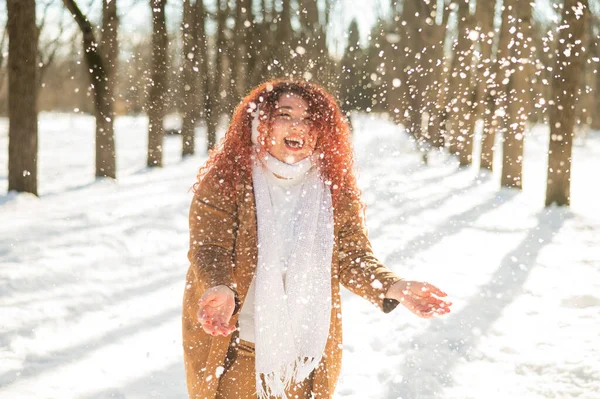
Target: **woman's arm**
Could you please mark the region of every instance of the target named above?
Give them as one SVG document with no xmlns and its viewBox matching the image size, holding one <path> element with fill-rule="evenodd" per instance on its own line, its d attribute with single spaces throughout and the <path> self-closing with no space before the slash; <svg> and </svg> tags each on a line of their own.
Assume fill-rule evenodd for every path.
<svg viewBox="0 0 600 399">
<path fill-rule="evenodd" d="M 368 300 L 387 313 L 391 311 L 397 306 L 398 302 L 394 300 L 386 300 L 386 294 L 391 286 L 402 279 L 396 275 L 378 260 L 373 253 L 364 223 L 361 216 L 361 209 L 359 203 L 342 194 L 336 206 L 337 220 L 340 225 L 337 235 L 339 255 L 339 276 L 341 284 L 354 293 Z"/>
<path fill-rule="evenodd" d="M 193 267 L 199 282 L 205 285 L 206 289 L 221 285 L 232 287 L 233 252 L 237 222 L 235 199 L 224 196 L 218 180 L 214 172 L 209 171 L 200 184 L 191 204 L 189 215 L 190 240 L 189 245 L 188 258 Z"/>
<path fill-rule="evenodd" d="M 202 181 L 192 201 L 189 214 L 190 241 L 188 257 L 198 281 L 205 291 L 199 302 L 197 312 L 197 318 L 205 332 L 212 335 L 227 335 L 234 331 L 235 327 L 229 324 L 231 317 L 239 308 L 232 277 L 233 255 L 237 225 L 236 205 L 234 199 L 223 196 L 219 181 L 213 173 L 209 172 Z"/>
</svg>

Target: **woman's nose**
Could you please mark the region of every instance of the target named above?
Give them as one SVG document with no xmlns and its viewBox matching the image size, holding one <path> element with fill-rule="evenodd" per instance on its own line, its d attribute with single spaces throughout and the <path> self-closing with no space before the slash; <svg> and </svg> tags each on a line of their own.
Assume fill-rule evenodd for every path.
<svg viewBox="0 0 600 399">
<path fill-rule="evenodd" d="M 304 120 L 300 119 L 295 119 L 297 120 L 292 121 L 292 126 L 291 124 L 292 129 L 300 130 L 304 131 L 307 130 L 308 127 Z"/>
</svg>

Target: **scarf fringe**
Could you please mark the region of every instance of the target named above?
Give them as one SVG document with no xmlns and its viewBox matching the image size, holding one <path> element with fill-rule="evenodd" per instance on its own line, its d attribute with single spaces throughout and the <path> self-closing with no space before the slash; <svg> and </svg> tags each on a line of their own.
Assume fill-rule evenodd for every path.
<svg viewBox="0 0 600 399">
<path fill-rule="evenodd" d="M 265 373 L 257 373 L 257 395 L 258 399 L 270 399 L 274 398 L 287 399 L 285 392 L 291 387 L 304 381 L 318 365 L 322 358 L 315 358 L 297 359 L 291 364 L 284 366 L 280 373 L 275 372 Z"/>
</svg>

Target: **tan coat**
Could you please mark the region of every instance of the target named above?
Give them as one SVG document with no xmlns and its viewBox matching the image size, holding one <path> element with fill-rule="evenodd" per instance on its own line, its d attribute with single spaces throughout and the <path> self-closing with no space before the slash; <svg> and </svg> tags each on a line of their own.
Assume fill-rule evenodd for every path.
<svg viewBox="0 0 600 399">
<path fill-rule="evenodd" d="M 206 289 L 220 284 L 229 285 L 235 284 L 239 299 L 243 303 L 255 273 L 257 258 L 257 228 L 255 203 L 251 180 L 238 190 L 236 198 L 225 198 L 213 173 L 208 172 L 192 202 L 189 215 L 190 231 L 189 268 L 184 296 L 182 321 L 184 357 L 190 399 L 214 399 L 231 338 L 219 336 L 214 337 L 204 332 L 196 318 L 197 304 Z M 383 309 L 384 295 L 389 286 L 400 279 L 374 257 L 360 213 L 359 205 L 343 195 L 334 209 L 335 235 L 331 270 L 332 286 L 332 309 L 329 336 L 322 361 L 315 371 L 313 391 L 317 399 L 331 399 L 340 373 L 342 355 L 342 330 L 340 284 Z M 239 313 L 233 316 L 232 322 L 236 323 Z"/>
</svg>

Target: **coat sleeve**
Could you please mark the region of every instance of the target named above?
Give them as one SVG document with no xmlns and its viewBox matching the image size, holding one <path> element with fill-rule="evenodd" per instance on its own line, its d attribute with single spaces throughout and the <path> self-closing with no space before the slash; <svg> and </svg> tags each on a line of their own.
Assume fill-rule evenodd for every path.
<svg viewBox="0 0 600 399">
<path fill-rule="evenodd" d="M 233 288 L 232 272 L 233 268 L 233 254 L 237 225 L 237 208 L 234 198 L 229 198 L 222 194 L 221 183 L 216 177 L 213 171 L 209 171 L 200 184 L 191 204 L 189 215 L 189 223 L 190 237 L 188 257 L 196 276 L 197 280 L 207 288 L 219 285 L 226 285 Z"/>
<path fill-rule="evenodd" d="M 386 313 L 391 312 L 399 303 L 395 300 L 385 298 L 385 294 L 390 286 L 401 279 L 378 260 L 373 253 L 371 244 L 368 238 L 367 231 L 361 213 L 360 204 L 345 195 L 340 195 L 336 209 L 339 226 L 337 235 L 339 254 L 339 277 L 341 284 L 354 293 L 366 299 L 377 306 Z"/>
</svg>

